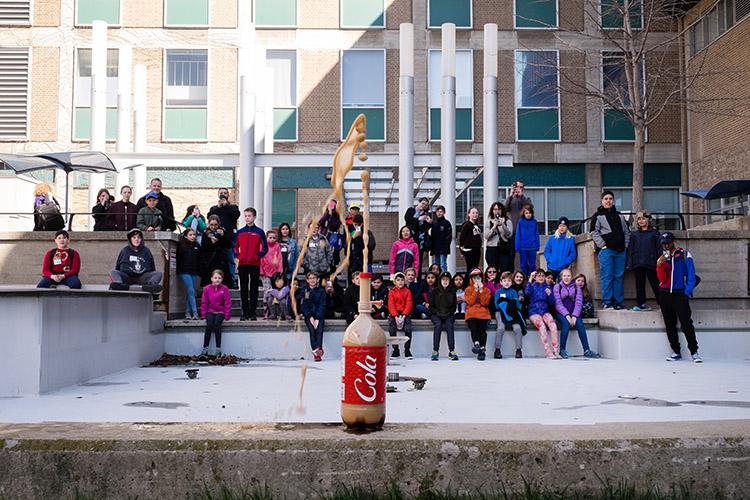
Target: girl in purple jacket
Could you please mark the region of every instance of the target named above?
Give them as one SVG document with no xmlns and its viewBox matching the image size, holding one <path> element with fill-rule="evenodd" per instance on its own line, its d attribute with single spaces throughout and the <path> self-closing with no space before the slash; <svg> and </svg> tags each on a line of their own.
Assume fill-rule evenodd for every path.
<svg viewBox="0 0 750 500">
<path fill-rule="evenodd" d="M 212 332 L 215 336 L 216 346 L 216 357 L 222 357 L 221 345 L 222 325 L 223 321 L 231 319 L 231 296 L 228 287 L 222 284 L 224 277 L 223 271 L 217 269 L 212 272 L 211 277 L 211 283 L 202 289 L 201 312 L 202 318 L 206 320 L 206 326 L 204 337 L 203 349 L 201 355 L 208 355 L 208 350 Z"/>
<path fill-rule="evenodd" d="M 584 357 L 595 358 L 600 358 L 599 354 L 591 350 L 588 341 L 585 327 L 581 318 L 583 302 L 583 291 L 573 280 L 571 270 L 567 268 L 561 271 L 561 281 L 553 287 L 553 291 L 555 307 L 555 318 L 561 323 L 560 356 L 566 360 L 569 356 L 566 346 L 569 331 L 571 327 L 575 327 L 578 332 L 579 336 L 584 352 Z"/>
</svg>

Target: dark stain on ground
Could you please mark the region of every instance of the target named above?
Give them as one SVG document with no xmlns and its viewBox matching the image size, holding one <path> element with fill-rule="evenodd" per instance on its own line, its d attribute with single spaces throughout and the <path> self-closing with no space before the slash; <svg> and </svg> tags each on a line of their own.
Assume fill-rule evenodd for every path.
<svg viewBox="0 0 750 500">
<path fill-rule="evenodd" d="M 554 408 L 557 410 L 575 410 L 603 405 L 614 405 L 618 404 L 653 407 L 677 407 L 685 405 L 694 405 L 720 407 L 743 408 L 750 409 L 750 402 L 746 401 L 731 401 L 709 400 L 694 400 L 673 402 L 654 398 L 635 397 L 633 398 L 620 398 L 601 402 L 597 405 L 580 405 Z"/>
<path fill-rule="evenodd" d="M 112 386 L 117 385 L 127 385 L 130 383 L 126 382 L 87 382 L 79 384 L 79 386 L 88 387 Z"/>
<path fill-rule="evenodd" d="M 185 403 L 177 402 L 164 402 L 142 401 L 137 402 L 132 402 L 123 404 L 124 406 L 133 407 L 157 408 L 166 409 L 175 409 L 181 407 L 188 407 L 189 405 Z"/>
</svg>

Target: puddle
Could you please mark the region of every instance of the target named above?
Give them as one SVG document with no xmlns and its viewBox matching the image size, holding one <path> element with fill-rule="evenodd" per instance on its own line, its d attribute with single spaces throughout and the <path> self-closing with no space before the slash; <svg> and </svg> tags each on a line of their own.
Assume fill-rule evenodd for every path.
<svg viewBox="0 0 750 500">
<path fill-rule="evenodd" d="M 685 405 L 694 405 L 718 407 L 741 408 L 750 409 L 750 401 L 733 401 L 711 400 L 694 400 L 674 402 L 659 399 L 640 397 L 635 397 L 619 398 L 614 400 L 604 401 L 599 404 L 585 405 L 580 405 L 554 408 L 557 410 L 576 410 L 595 407 L 602 405 L 611 405 L 620 404 L 651 407 L 677 407 Z"/>
<path fill-rule="evenodd" d="M 95 387 L 108 386 L 123 385 L 127 385 L 130 383 L 126 382 L 87 382 L 79 384 L 79 386 L 86 387 Z"/>
<path fill-rule="evenodd" d="M 695 400 L 691 401 L 681 401 L 682 404 L 702 405 L 709 406 L 722 407 L 745 408 L 750 409 L 750 402 L 746 401 L 726 401 L 704 400 Z"/>
<path fill-rule="evenodd" d="M 189 405 L 185 403 L 175 402 L 164 402 L 142 401 L 137 402 L 132 402 L 123 404 L 124 406 L 133 407 L 155 408 L 168 409 L 175 409 L 181 407 L 188 407 Z"/>
<path fill-rule="evenodd" d="M 599 404 L 605 405 L 622 404 L 639 406 L 658 407 L 674 407 L 681 406 L 681 404 L 664 400 L 640 397 L 636 397 L 632 398 L 620 398 L 613 400 L 605 401 Z"/>
</svg>

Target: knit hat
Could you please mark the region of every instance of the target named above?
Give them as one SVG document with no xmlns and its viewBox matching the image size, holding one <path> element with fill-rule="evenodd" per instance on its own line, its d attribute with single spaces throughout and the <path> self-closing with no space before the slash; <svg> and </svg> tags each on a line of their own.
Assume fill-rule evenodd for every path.
<svg viewBox="0 0 750 500">
<path fill-rule="evenodd" d="M 440 275 L 439 278 L 442 279 L 443 277 L 447 277 L 450 281 L 452 278 L 451 273 L 447 271 L 443 271 Z"/>
<path fill-rule="evenodd" d="M 473 268 L 470 273 L 470 278 L 472 278 L 477 275 L 482 276 L 483 274 L 481 269 L 479 268 Z"/>
<path fill-rule="evenodd" d="M 394 282 L 397 278 L 405 279 L 405 275 L 401 272 L 396 272 L 393 277 Z"/>
<path fill-rule="evenodd" d="M 614 198 L 615 198 L 614 192 L 610 190 L 604 190 L 601 194 L 600 200 L 601 198 L 602 200 L 605 196 L 610 195 Z"/>
<path fill-rule="evenodd" d="M 564 224 L 569 227 L 570 225 L 569 219 L 567 217 L 563 216 L 561 216 L 558 221 L 558 225 L 560 224 Z"/>
</svg>

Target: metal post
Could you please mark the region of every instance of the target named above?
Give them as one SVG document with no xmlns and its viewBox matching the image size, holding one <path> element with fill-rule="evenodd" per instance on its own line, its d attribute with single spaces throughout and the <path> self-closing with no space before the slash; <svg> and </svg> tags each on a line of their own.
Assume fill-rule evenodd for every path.
<svg viewBox="0 0 750 500">
<path fill-rule="evenodd" d="M 134 87 L 133 91 L 134 103 L 134 135 L 133 148 L 136 153 L 141 153 L 145 152 L 147 140 L 147 70 L 145 65 L 136 65 L 134 71 Z M 136 201 L 146 194 L 147 172 L 145 164 L 134 168 L 133 196 Z"/>
<path fill-rule="evenodd" d="M 274 121 L 274 73 L 272 67 L 266 67 L 263 72 L 265 109 L 264 146 L 264 153 L 274 153 L 274 134 L 275 130 Z M 263 167 L 263 192 L 264 190 L 262 228 L 268 231 L 272 226 L 273 204 L 273 167 Z"/>
<path fill-rule="evenodd" d="M 254 204 L 255 167 L 255 96 L 252 92 L 252 84 L 249 76 L 243 75 L 240 79 L 240 155 L 239 178 L 239 193 L 238 198 L 241 210 Z"/>
<path fill-rule="evenodd" d="M 408 210 L 413 204 L 414 190 L 414 44 L 413 23 L 401 23 L 400 28 L 400 81 L 399 122 L 399 222 Z"/>
<path fill-rule="evenodd" d="M 118 153 L 124 153 L 132 151 L 131 141 L 132 121 L 131 91 L 132 63 L 132 47 L 126 46 L 119 49 L 118 88 L 118 119 L 117 140 L 116 149 Z M 122 187 L 129 184 L 130 170 L 122 170 L 117 174 L 116 189 L 118 194 Z"/>
<path fill-rule="evenodd" d="M 484 205 L 482 213 L 488 215 L 490 206 L 498 200 L 498 191 L 499 187 L 498 176 L 497 100 L 498 99 L 497 82 L 498 67 L 497 32 L 498 28 L 496 24 L 486 24 L 484 28 L 484 95 L 483 126 L 483 154 L 484 170 L 483 195 Z"/>
<path fill-rule="evenodd" d="M 266 113 L 264 85 L 262 83 L 262 79 L 264 75 L 263 69 L 266 62 L 265 49 L 257 49 L 254 53 L 254 70 L 256 77 L 256 118 L 255 137 L 256 151 L 265 151 L 265 142 L 264 142 L 266 126 Z M 263 220 L 263 213 L 265 204 L 264 195 L 264 172 L 262 168 L 256 168 L 254 172 L 254 207 L 257 213 L 257 221 L 260 225 Z"/>
<path fill-rule="evenodd" d="M 106 83 L 107 61 L 107 25 L 105 21 L 95 20 L 92 25 L 91 74 L 91 89 L 90 150 L 99 151 L 105 152 L 106 148 Z M 105 181 L 104 174 L 90 174 L 88 193 L 88 202 L 87 212 L 97 203 L 97 192 L 104 187 Z M 87 218 L 91 229 L 93 227 L 93 219 Z"/>
<path fill-rule="evenodd" d="M 446 212 L 445 217 L 457 228 L 460 224 L 456 216 L 456 182 L 455 178 L 456 158 L 456 124 L 455 120 L 456 108 L 456 48 L 455 27 L 454 23 L 443 23 L 442 28 L 442 80 L 441 103 L 441 203 L 445 206 Z M 456 271 L 456 245 L 447 258 L 448 271 L 454 275 Z"/>
</svg>

